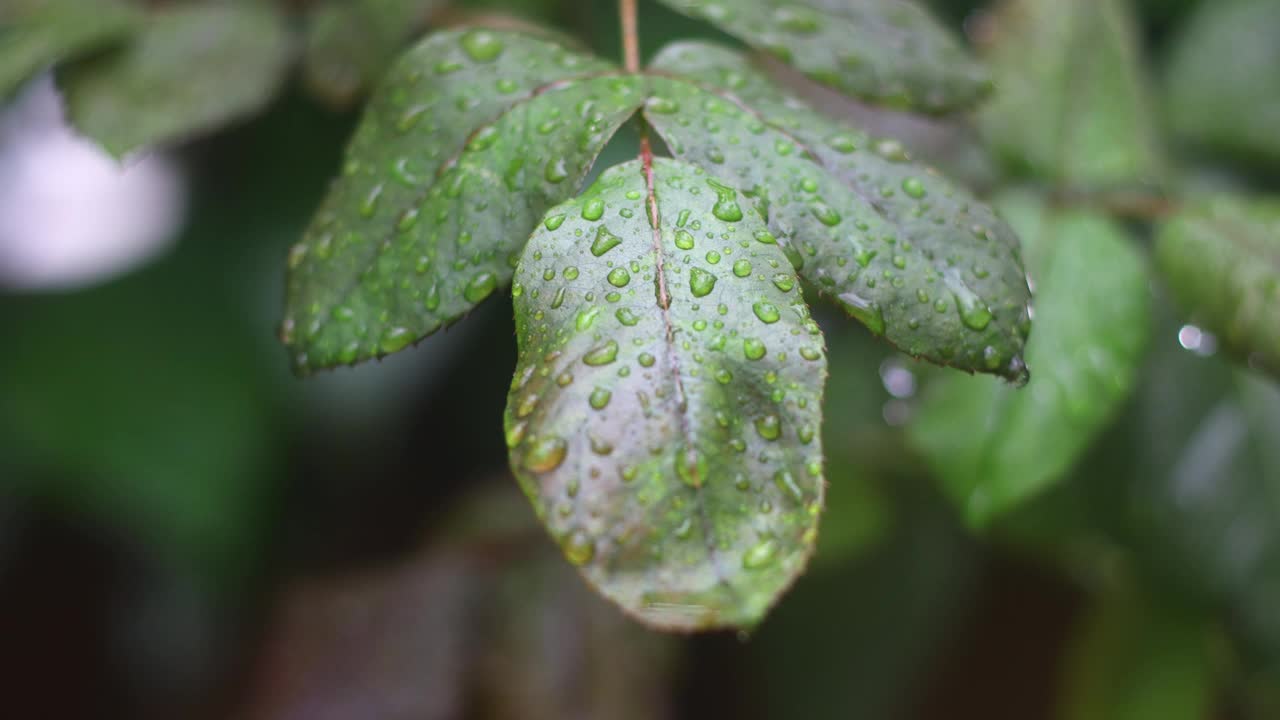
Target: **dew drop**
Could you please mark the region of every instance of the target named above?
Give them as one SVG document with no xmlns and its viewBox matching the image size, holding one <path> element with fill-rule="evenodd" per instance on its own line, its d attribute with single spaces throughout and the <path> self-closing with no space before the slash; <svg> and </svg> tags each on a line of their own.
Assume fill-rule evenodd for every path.
<svg viewBox="0 0 1280 720">
<path fill-rule="evenodd" d="M 526 469 L 535 473 L 544 473 L 552 471 L 562 464 L 567 453 L 567 443 L 561 438 L 553 436 L 548 436 L 536 440 L 524 456 L 523 464 Z"/>
</svg>

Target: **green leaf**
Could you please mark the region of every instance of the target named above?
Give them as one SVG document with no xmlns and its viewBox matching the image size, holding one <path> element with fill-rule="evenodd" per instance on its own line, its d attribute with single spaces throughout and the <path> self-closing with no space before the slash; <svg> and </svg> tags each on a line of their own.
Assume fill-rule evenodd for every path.
<svg viewBox="0 0 1280 720">
<path fill-rule="evenodd" d="M 70 120 L 80 130 L 118 158 L 141 148 L 179 142 L 220 128 L 258 111 L 271 100 L 283 78 L 288 65 L 287 38 L 281 17 L 266 7 L 241 4 L 214 4 L 173 7 L 156 11 L 131 44 L 112 54 L 67 68 L 60 78 Z"/>
<path fill-rule="evenodd" d="M 692 17 L 703 19 L 741 40 L 792 65 L 814 79 L 850 95 L 880 104 L 939 113 L 975 105 L 992 88 L 986 72 L 970 55 L 960 42 L 915 2 L 908 0 L 801 0 L 785 3 L 767 0 L 662 0 L 663 4 Z"/>
<path fill-rule="evenodd" d="M 1109 189 L 1148 183 L 1163 171 L 1164 164 L 1151 112 L 1151 101 L 1135 22 L 1127 0 L 1006 0 L 992 17 L 986 53 L 1000 91 L 979 116 L 989 142 L 1009 164 L 1032 175 L 1083 190 Z"/>
<path fill-rule="evenodd" d="M 137 29 L 141 23 L 142 14 L 130 6 L 111 0 L 89 3 L 79 0 L 49 0 L 45 2 L 20 2 L 11 7 L 0 8 L 0 101 L 4 100 L 38 72 L 58 63 L 104 47 L 121 40 Z"/>
<path fill-rule="evenodd" d="M 981 526 L 1047 488 L 1066 473 L 1131 392 L 1146 342 L 1149 323 L 1148 275 L 1143 258 L 1130 244 L 1123 229 L 1103 218 L 1086 213 L 1045 213 L 1035 202 L 1017 198 L 1006 211 L 1022 229 L 1037 290 L 1036 327 L 1027 347 L 1027 360 L 1034 377 L 1021 393 L 982 378 L 946 377 L 930 388 L 910 429 L 911 438 L 973 526 Z"/>
<path fill-rule="evenodd" d="M 345 166 L 302 242 L 291 250 L 288 306 L 281 336 L 293 350 L 295 368 L 301 373 L 391 354 L 457 320 L 508 281 L 528 234 L 547 209 L 577 193 L 593 162 L 619 126 L 636 111 L 643 98 L 637 80 L 612 71 L 608 64 L 535 38 L 496 31 L 475 30 L 437 33 L 402 58 L 372 101 L 347 152 Z"/>
<path fill-rule="evenodd" d="M 348 106 L 377 82 L 384 74 L 404 45 L 422 26 L 433 11 L 443 4 L 442 0 L 331 0 L 315 10 L 309 19 L 303 63 L 304 79 L 310 90 L 329 103 L 338 107 Z"/>
<path fill-rule="evenodd" d="M 641 162 L 612 167 L 584 196 L 551 210 L 526 247 L 513 288 L 520 353 L 505 420 L 512 464 L 539 517 L 592 584 L 628 612 L 655 627 L 686 630 L 755 625 L 803 569 L 812 550 L 824 494 L 820 432 L 822 386 L 826 375 L 823 339 L 779 246 L 758 240 L 767 230 L 758 215 L 738 209 L 739 195 L 699 169 L 678 161 L 657 159 L 648 185 Z"/>
<path fill-rule="evenodd" d="M 770 230 L 786 248 L 801 274 L 870 329 L 910 355 L 972 371 L 996 373 L 1018 382 L 1026 381 L 1021 351 L 1029 328 L 1028 303 L 1030 299 L 1015 234 L 990 208 L 931 169 L 912 163 L 899 142 L 875 139 L 820 115 L 772 85 L 741 55 L 707 44 L 683 43 L 668 47 L 654 62 L 655 71 L 672 75 L 655 77 L 646 116 L 677 157 L 701 166 L 745 191 L 767 211 Z"/>
<path fill-rule="evenodd" d="M 1179 136 L 1206 148 L 1224 151 L 1251 161 L 1265 159 L 1274 165 L 1280 162 L 1280 74 L 1274 71 L 1280 64 L 1280 5 L 1272 0 L 1240 0 L 1203 4 L 1174 43 L 1164 81 L 1170 125 Z"/>
<path fill-rule="evenodd" d="M 1280 271 L 1280 201 L 1223 197 L 1183 210 L 1166 221 L 1159 229 L 1156 253 L 1157 262 L 1181 304 L 1190 311 L 1195 321 L 1216 334 L 1237 356 L 1280 377 Z"/>
<path fill-rule="evenodd" d="M 1062 720 L 1203 720 L 1210 715 L 1214 698 L 1214 669 L 1210 653 L 1208 624 L 1195 614 L 1179 608 L 1168 598 L 1148 597 L 1128 588 L 1109 590 L 1090 614 L 1068 653 Z"/>
</svg>

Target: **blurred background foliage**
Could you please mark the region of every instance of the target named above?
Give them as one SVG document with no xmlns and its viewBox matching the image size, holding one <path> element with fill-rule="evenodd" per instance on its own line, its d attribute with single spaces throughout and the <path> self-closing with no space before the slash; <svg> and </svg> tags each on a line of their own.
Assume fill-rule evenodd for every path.
<svg viewBox="0 0 1280 720">
<path fill-rule="evenodd" d="M 198 43 L 217 23 L 194 23 L 190 42 L 111 46 L 139 6 L 75 30 L 89 49 L 57 73 L 70 118 L 86 133 L 120 138 L 121 170 L 64 128 L 48 77 L 18 87 L 67 36 L 26 44 L 4 23 L 47 0 L 0 0 L 0 282 L 0 716 L 12 717 L 255 718 L 1052 718 L 1060 720 L 1269 720 L 1280 714 L 1280 398 L 1265 347 L 1280 307 L 1218 338 L 1214 306 L 1196 303 L 1232 278 L 1189 271 L 1209 287 L 1187 297 L 1167 287 L 1197 237 L 1152 221 L 1221 193 L 1280 192 L 1280 3 L 1273 0 L 933 0 L 934 10 L 979 48 L 999 82 L 995 100 L 972 115 L 927 119 L 873 109 L 806 87 L 821 108 L 888 136 L 992 197 L 1024 236 L 1032 277 L 1043 262 L 1030 387 L 1021 391 L 913 363 L 839 318 L 824 316 L 832 371 L 826 410 L 829 502 L 813 567 L 754 635 L 681 638 L 649 634 L 590 593 L 544 535 L 508 473 L 499 420 L 516 352 L 509 309 L 493 300 L 462 324 L 384 362 L 296 382 L 273 335 L 281 312 L 283 259 L 321 198 L 366 91 L 397 51 L 429 28 L 467 22 L 542 29 L 613 58 L 620 52 L 612 0 L 289 0 L 249 3 L 262 19 L 247 52 Z M 645 51 L 678 37 L 723 37 L 654 3 L 642 3 Z M 1074 351 L 1096 341 L 1126 358 L 1131 371 L 1078 377 Z M 137 68 L 165 61 L 201 70 L 178 78 L 137 78 Z M 103 84 L 135 89 L 122 104 Z M 1194 223 L 1233 213 L 1216 204 Z M 1275 222 L 1230 231 L 1273 233 Z M 139 3 L 167 13 L 179 1 Z"/>
</svg>

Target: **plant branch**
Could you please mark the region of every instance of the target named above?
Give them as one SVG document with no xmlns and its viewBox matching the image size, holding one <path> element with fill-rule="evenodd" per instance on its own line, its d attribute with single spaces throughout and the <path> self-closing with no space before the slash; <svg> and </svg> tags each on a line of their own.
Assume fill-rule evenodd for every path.
<svg viewBox="0 0 1280 720">
<path fill-rule="evenodd" d="M 637 0 L 619 0 L 619 8 L 624 54 L 624 63 L 627 71 L 633 73 L 640 72 L 640 58 L 637 13 Z"/>
</svg>

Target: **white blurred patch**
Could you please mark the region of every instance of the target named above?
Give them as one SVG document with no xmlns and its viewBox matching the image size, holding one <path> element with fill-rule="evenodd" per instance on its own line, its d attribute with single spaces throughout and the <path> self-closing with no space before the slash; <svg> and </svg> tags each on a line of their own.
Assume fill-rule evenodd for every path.
<svg viewBox="0 0 1280 720">
<path fill-rule="evenodd" d="M 156 256 L 173 244 L 185 213 L 186 186 L 177 167 L 163 155 L 151 155 L 119 164 L 89 141 L 75 135 L 63 119 L 61 99 L 49 75 L 32 83 L 10 106 L 0 109 L 0 287 L 25 290 L 68 289 L 100 282 L 131 269 Z"/>
</svg>

